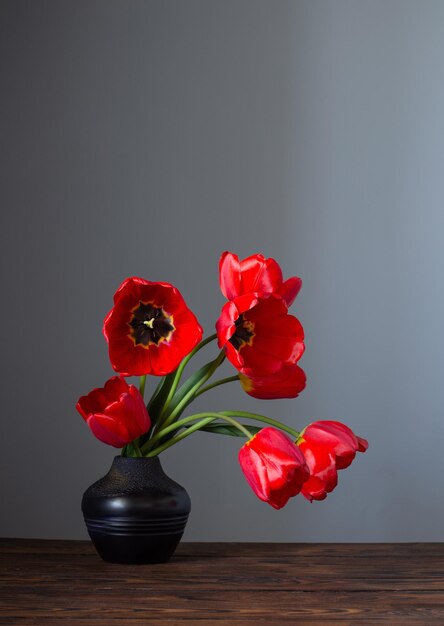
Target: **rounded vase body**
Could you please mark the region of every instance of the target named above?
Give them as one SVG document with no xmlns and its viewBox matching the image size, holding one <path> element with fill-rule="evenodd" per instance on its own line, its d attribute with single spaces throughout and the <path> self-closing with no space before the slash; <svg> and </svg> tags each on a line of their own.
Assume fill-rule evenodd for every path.
<svg viewBox="0 0 444 626">
<path fill-rule="evenodd" d="M 99 555 L 106 561 L 117 563 L 162 563 L 170 559 L 182 537 L 191 507 L 191 501 L 185 489 L 166 475 L 163 470 L 158 457 L 146 458 L 133 458 L 116 456 L 109 472 L 85 491 L 82 501 L 82 510 L 89 535 Z"/>
</svg>

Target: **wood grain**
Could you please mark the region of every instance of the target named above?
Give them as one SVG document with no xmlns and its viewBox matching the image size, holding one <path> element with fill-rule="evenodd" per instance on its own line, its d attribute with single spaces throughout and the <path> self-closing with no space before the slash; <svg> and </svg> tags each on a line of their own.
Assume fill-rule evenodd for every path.
<svg viewBox="0 0 444 626">
<path fill-rule="evenodd" d="M 99 626 L 154 624 L 170 626 L 201 624 L 205 626 L 242 626 L 257 625 L 278 626 L 288 624 L 318 626 L 337 625 L 444 625 L 444 544 L 226 544 L 185 543 L 181 545 L 172 561 L 163 565 L 139 566 L 113 565 L 102 562 L 88 542 L 0 539 L 0 624 L 66 625 Z"/>
</svg>

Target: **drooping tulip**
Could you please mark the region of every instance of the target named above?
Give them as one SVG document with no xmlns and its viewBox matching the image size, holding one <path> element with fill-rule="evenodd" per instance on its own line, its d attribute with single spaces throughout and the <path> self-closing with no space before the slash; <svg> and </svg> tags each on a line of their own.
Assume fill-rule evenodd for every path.
<svg viewBox="0 0 444 626">
<path fill-rule="evenodd" d="M 298 494 L 309 476 L 309 472 L 303 455 L 300 450 L 290 439 L 286 434 L 272 427 L 266 427 L 261 430 L 242 446 L 239 452 L 239 461 L 243 472 L 252 489 L 258 498 L 268 503 L 275 509 L 280 509 L 288 502 L 289 498 Z"/>
<path fill-rule="evenodd" d="M 297 443 L 305 458 L 310 471 L 310 478 L 303 486 L 302 493 L 309 500 L 323 500 L 336 487 L 338 479 L 337 472 L 349 466 L 355 457 L 357 452 L 366 452 L 369 443 L 364 439 L 355 435 L 349 427 L 339 422 L 326 420 L 312 423 L 302 431 Z"/>
</svg>

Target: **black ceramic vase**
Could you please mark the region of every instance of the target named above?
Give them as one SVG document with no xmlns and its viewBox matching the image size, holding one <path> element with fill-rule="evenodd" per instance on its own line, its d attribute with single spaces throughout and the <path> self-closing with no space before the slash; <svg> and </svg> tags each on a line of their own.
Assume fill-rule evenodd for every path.
<svg viewBox="0 0 444 626">
<path fill-rule="evenodd" d="M 116 456 L 109 472 L 85 491 L 82 501 L 82 509 L 88 532 L 97 551 L 104 560 L 115 563 L 160 563 L 168 561 L 173 554 L 183 534 L 191 507 L 190 499 L 185 489 L 167 476 L 163 470 L 158 457 L 146 458 L 131 458 Z"/>
</svg>

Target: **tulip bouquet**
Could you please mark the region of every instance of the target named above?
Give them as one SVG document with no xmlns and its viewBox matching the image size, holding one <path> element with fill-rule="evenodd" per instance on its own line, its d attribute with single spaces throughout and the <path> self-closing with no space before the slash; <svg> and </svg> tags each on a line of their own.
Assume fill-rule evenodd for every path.
<svg viewBox="0 0 444 626">
<path fill-rule="evenodd" d="M 358 451 L 363 452 L 369 447 L 366 440 L 356 436 L 350 428 L 338 421 L 317 421 L 298 431 L 288 425 L 264 415 L 236 410 L 208 411 L 188 415 L 188 408 L 194 399 L 222 384 L 237 382 L 252 397 L 261 399 L 294 398 L 306 387 L 306 377 L 298 363 L 305 349 L 303 328 L 299 320 L 288 312 L 302 285 L 301 279 L 295 276 L 284 281 L 280 265 L 273 259 L 257 254 L 240 261 L 234 253 L 223 252 L 219 266 L 219 279 L 221 291 L 227 300 L 216 323 L 216 333 L 202 340 L 202 327 L 176 287 L 166 282 L 153 282 L 136 277 L 126 278 L 115 294 L 113 307 L 104 320 L 103 333 L 108 344 L 111 366 L 119 374 L 78 400 L 77 408 L 95 436 L 106 444 L 122 449 L 121 454 L 128 457 L 153 457 L 198 431 L 242 437 L 247 439 L 239 452 L 239 463 L 246 478 L 257 497 L 279 510 L 293 497 L 301 492 L 309 501 L 322 500 L 336 487 L 338 471 L 350 465 Z M 217 339 L 219 351 L 212 359 L 184 380 L 184 370 L 196 353 Z M 212 380 L 216 371 L 226 358 L 237 371 L 230 377 Z M 147 405 L 144 395 L 147 376 L 161 377 Z M 140 377 L 138 389 L 124 379 L 132 376 Z"/>
</svg>

